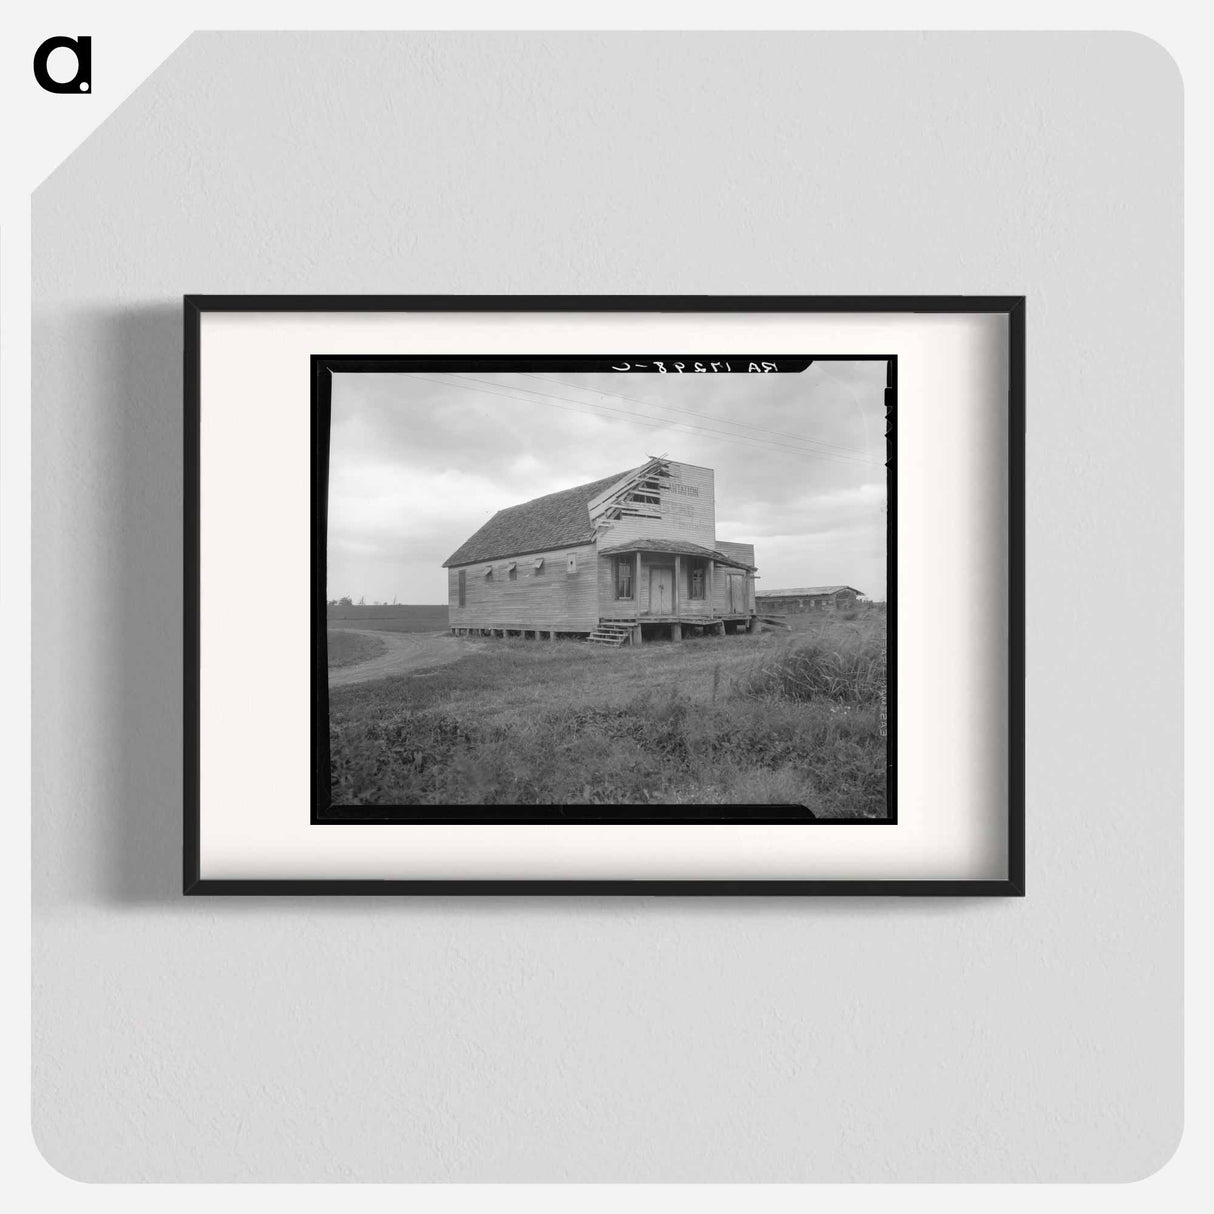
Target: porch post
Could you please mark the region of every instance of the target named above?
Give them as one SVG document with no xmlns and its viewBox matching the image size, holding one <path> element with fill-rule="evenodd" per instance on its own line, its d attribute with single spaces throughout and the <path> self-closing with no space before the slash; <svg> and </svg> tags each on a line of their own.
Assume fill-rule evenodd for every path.
<svg viewBox="0 0 1214 1214">
<path fill-rule="evenodd" d="M 674 559 L 674 583 L 672 595 L 673 605 L 673 613 L 676 617 L 680 614 L 681 598 L 681 589 L 680 585 L 681 569 L 681 563 L 680 556 L 676 553 Z"/>
<path fill-rule="evenodd" d="M 639 617 L 640 611 L 641 577 L 641 553 L 638 549 L 635 558 L 634 603 L 634 607 Z M 637 639 L 639 641 L 639 635 Z"/>
<path fill-rule="evenodd" d="M 711 558 L 707 561 L 706 580 L 706 592 L 708 609 L 710 616 L 715 614 L 715 609 L 713 593 L 714 587 L 714 571 L 715 563 Z"/>
</svg>

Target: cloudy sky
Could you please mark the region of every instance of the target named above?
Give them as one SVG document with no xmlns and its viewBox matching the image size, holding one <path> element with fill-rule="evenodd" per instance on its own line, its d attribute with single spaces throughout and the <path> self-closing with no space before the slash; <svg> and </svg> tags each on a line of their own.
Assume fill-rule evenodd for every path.
<svg viewBox="0 0 1214 1214">
<path fill-rule="evenodd" d="M 721 374 L 437 373 L 335 374 L 332 395 L 327 596 L 415 604 L 447 602 L 445 559 L 498 509 L 638 466 L 652 454 L 715 469 L 717 539 L 754 543 L 761 590 L 843 582 L 875 598 L 885 598 L 884 362 L 817 362 L 801 374 Z"/>
</svg>

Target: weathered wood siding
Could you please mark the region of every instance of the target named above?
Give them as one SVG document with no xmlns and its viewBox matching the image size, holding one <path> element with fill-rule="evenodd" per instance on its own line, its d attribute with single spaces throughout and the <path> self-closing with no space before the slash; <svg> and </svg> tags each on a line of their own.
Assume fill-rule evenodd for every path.
<svg viewBox="0 0 1214 1214">
<path fill-rule="evenodd" d="M 712 548 L 715 540 L 714 470 L 670 461 L 671 480 L 663 487 L 661 495 L 661 518 L 624 518 L 616 521 L 600 533 L 600 543 L 611 546 L 640 538 L 655 538 L 685 541 Z"/>
<path fill-rule="evenodd" d="M 598 573 L 594 543 L 512 558 L 504 558 L 448 569 L 449 621 L 451 628 L 532 629 L 575 632 L 592 630 L 598 620 Z M 465 607 L 459 608 L 458 587 L 460 567 L 466 572 Z M 576 553 L 577 573 L 567 573 L 567 554 Z M 511 580 L 506 569 L 511 560 L 516 561 L 515 577 Z M 544 567 L 537 573 L 533 562 L 542 555 Z M 493 564 L 493 577 L 484 577 L 485 564 Z"/>
<path fill-rule="evenodd" d="M 634 591 L 632 600 L 620 600 L 615 597 L 615 563 L 619 558 L 615 556 L 601 556 L 597 558 L 598 572 L 597 587 L 599 616 L 605 618 L 618 618 L 622 619 L 634 617 L 638 612 L 638 601 L 636 585 L 636 554 L 627 554 L 626 558 L 633 568 Z"/>
<path fill-rule="evenodd" d="M 632 600 L 616 599 L 615 594 L 615 556 L 599 556 L 599 595 L 600 615 L 604 618 L 626 619 L 657 614 L 657 608 L 650 605 L 650 571 L 656 567 L 675 570 L 674 554 L 656 553 L 642 553 L 639 583 L 636 574 L 636 554 L 626 554 L 633 570 L 634 593 Z M 677 613 L 684 616 L 712 615 L 715 598 L 691 599 L 691 568 L 698 560 L 682 554 L 679 561 L 677 597 Z M 675 609 L 673 603 L 665 614 L 672 615 Z"/>
<path fill-rule="evenodd" d="M 716 549 L 725 555 L 748 565 L 752 566 L 756 565 L 754 544 L 750 544 L 718 540 L 715 545 Z"/>
<path fill-rule="evenodd" d="M 718 541 L 715 546 L 718 551 L 748 565 L 752 566 L 756 565 L 754 545 L 750 544 L 725 541 Z M 718 611 L 729 612 L 728 585 L 727 573 L 734 572 L 725 567 L 718 567 L 714 584 L 714 605 Z M 747 574 L 745 587 L 746 611 L 753 614 L 756 610 L 755 579 L 753 574 Z"/>
</svg>

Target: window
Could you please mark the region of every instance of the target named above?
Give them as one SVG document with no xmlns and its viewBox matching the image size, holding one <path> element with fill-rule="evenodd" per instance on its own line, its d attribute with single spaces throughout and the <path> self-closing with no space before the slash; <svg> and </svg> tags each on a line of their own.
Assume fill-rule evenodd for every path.
<svg viewBox="0 0 1214 1214">
<path fill-rule="evenodd" d="M 506 564 L 505 568 L 506 568 L 508 580 L 512 581 L 517 579 L 517 571 L 516 562 L 512 561 Z"/>
<path fill-rule="evenodd" d="M 690 572 L 690 598 L 703 600 L 705 596 L 705 568 L 701 565 L 695 565 Z"/>
<path fill-rule="evenodd" d="M 543 574 L 544 570 L 544 557 L 538 557 L 533 562 L 534 576 L 539 576 Z"/>
<path fill-rule="evenodd" d="M 458 607 L 465 607 L 466 597 L 466 571 L 462 569 L 458 571 Z"/>
<path fill-rule="evenodd" d="M 577 570 L 577 556 L 576 552 L 571 552 L 567 554 L 567 574 L 576 574 Z"/>
<path fill-rule="evenodd" d="M 630 558 L 625 557 L 616 559 L 616 598 L 620 600 L 631 600 L 633 596 L 633 564 Z"/>
</svg>

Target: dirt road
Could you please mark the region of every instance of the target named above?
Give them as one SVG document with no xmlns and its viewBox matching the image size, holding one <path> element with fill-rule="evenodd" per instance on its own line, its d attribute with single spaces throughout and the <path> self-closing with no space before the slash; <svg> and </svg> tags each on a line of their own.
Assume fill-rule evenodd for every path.
<svg viewBox="0 0 1214 1214">
<path fill-rule="evenodd" d="M 329 686 L 336 687 L 399 675 L 448 664 L 483 647 L 474 642 L 444 633 L 400 633 L 355 629 L 343 629 L 375 637 L 386 647 L 384 652 L 366 661 L 329 670 Z"/>
</svg>

